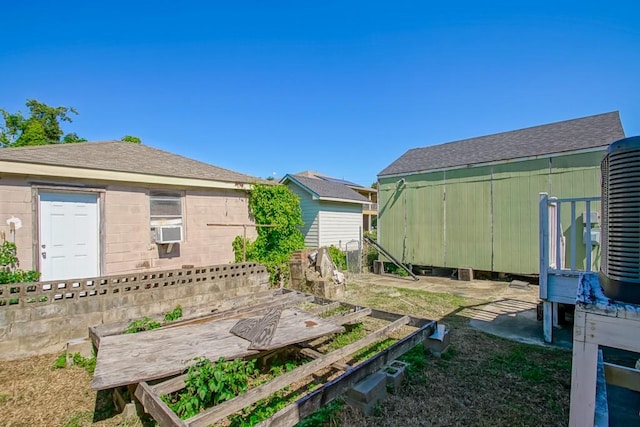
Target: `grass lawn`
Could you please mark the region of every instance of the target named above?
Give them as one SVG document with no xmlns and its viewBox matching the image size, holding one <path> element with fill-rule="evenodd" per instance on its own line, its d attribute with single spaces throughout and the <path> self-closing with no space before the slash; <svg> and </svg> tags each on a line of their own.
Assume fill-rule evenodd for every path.
<svg viewBox="0 0 640 427">
<path fill-rule="evenodd" d="M 318 418 L 331 421 L 331 425 L 360 426 L 563 426 L 568 424 L 571 365 L 571 352 L 516 343 L 485 334 L 469 327 L 464 308 L 484 302 L 453 295 L 386 287 L 374 287 L 350 283 L 345 298 L 349 303 L 436 319 L 450 326 L 452 347 L 439 359 L 427 354 L 398 393 L 389 395 L 389 399 L 376 409 L 374 416 L 364 417 L 345 407 L 337 414 Z M 143 426 L 139 419 L 127 420 L 114 413 L 109 393 L 96 393 L 90 389 L 91 378 L 85 369 L 77 366 L 63 369 L 51 369 L 58 355 L 46 355 L 15 361 L 0 362 L 0 412 L 3 426 Z"/>
</svg>

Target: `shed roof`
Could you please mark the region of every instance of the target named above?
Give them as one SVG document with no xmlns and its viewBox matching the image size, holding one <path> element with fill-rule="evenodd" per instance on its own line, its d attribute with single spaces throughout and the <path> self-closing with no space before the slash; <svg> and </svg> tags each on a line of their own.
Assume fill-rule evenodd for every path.
<svg viewBox="0 0 640 427">
<path fill-rule="evenodd" d="M 625 137 L 618 111 L 606 113 L 485 136 L 467 139 L 426 147 L 409 150 L 379 173 L 378 176 L 392 175 L 451 168 L 469 165 L 570 152 L 606 146 L 615 141 Z"/>
<path fill-rule="evenodd" d="M 288 181 L 293 182 L 304 189 L 312 193 L 320 199 L 327 199 L 338 200 L 351 203 L 370 203 L 369 200 L 346 185 L 320 179 L 297 175 L 291 175 L 287 174 L 280 182 L 285 183 Z"/>
<path fill-rule="evenodd" d="M 22 147 L 0 149 L 0 161 L 59 166 L 107 171 L 113 171 L 160 176 L 188 178 L 239 183 L 250 183 L 262 180 L 257 178 L 232 171 L 189 158 L 161 150 L 145 145 L 119 141 L 104 141 Z"/>
</svg>

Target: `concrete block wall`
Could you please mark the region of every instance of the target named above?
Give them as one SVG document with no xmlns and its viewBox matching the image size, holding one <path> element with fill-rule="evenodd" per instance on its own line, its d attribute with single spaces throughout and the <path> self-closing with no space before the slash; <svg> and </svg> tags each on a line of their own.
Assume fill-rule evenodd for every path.
<svg viewBox="0 0 640 427">
<path fill-rule="evenodd" d="M 22 284 L 0 286 L 0 359 L 13 359 L 35 355 L 63 351 L 68 340 L 88 336 L 88 327 L 99 324 L 134 320 L 146 316 L 164 314 L 178 305 L 185 307 L 213 305 L 222 300 L 236 296 L 251 294 L 269 289 L 269 274 L 264 266 L 253 263 L 215 265 L 190 269 L 171 270 L 149 273 L 109 276 L 98 278 Z"/>
<path fill-rule="evenodd" d="M 37 199 L 33 195 L 42 184 L 48 191 L 55 189 L 62 191 L 70 185 L 81 186 L 104 189 L 102 228 L 103 241 L 102 245 L 103 275 L 107 275 L 177 268 L 187 265 L 205 265 L 234 262 L 232 242 L 236 236 L 244 234 L 242 227 L 210 227 L 206 223 L 243 224 L 250 223 L 247 192 L 243 190 L 221 189 L 189 189 L 153 187 L 158 190 L 168 190 L 183 194 L 183 220 L 185 241 L 174 246 L 171 253 L 167 253 L 168 245 L 156 245 L 151 236 L 149 212 L 149 187 L 74 179 L 58 180 L 47 178 L 45 186 L 41 178 L 6 176 L 0 175 L 0 233 L 4 233 L 6 239 L 10 240 L 9 227 L 5 221 L 13 215 L 22 220 L 23 226 L 15 235 L 21 269 L 37 269 L 37 260 L 34 260 L 34 246 L 37 242 L 37 217 L 33 215 L 37 210 Z M 255 227 L 247 227 L 247 237 L 253 239 L 257 234 Z"/>
<path fill-rule="evenodd" d="M 0 233 L 4 233 L 5 239 L 11 241 L 9 225 L 5 221 L 13 216 L 20 219 L 23 226 L 15 234 L 15 240 L 18 250 L 17 254 L 20 261 L 20 269 L 29 270 L 33 268 L 32 257 L 32 243 L 33 235 L 32 220 L 33 216 L 32 211 L 32 194 L 30 186 L 26 186 L 23 180 L 0 175 Z M 0 244 L 2 240 L 0 237 Z"/>
</svg>

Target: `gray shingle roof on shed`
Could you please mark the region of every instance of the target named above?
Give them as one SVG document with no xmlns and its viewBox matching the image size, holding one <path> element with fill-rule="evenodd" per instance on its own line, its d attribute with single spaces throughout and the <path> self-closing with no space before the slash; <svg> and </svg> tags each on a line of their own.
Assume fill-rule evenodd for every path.
<svg viewBox="0 0 640 427">
<path fill-rule="evenodd" d="M 412 149 L 408 151 L 379 173 L 378 176 L 383 176 L 457 167 L 469 165 L 569 152 L 606 146 L 615 141 L 625 137 L 618 111 L 607 113 L 490 135 L 451 142 L 427 147 Z"/>
<path fill-rule="evenodd" d="M 10 148 L 0 148 L 0 160 L 7 161 L 82 168 L 100 170 L 197 179 L 242 183 L 260 182 L 260 179 L 215 166 L 189 158 L 154 148 L 146 145 L 117 141 L 108 141 L 104 142 L 91 142 Z"/>
<path fill-rule="evenodd" d="M 283 184 L 288 180 L 296 182 L 322 198 L 342 199 L 355 202 L 370 203 L 368 199 L 345 185 L 331 182 L 320 179 L 307 177 L 298 175 L 286 175 L 282 180 Z"/>
</svg>

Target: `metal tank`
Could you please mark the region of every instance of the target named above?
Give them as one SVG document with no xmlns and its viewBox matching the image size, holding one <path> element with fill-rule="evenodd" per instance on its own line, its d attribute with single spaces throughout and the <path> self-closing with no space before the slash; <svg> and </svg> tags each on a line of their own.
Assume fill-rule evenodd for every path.
<svg viewBox="0 0 640 427">
<path fill-rule="evenodd" d="M 640 135 L 616 141 L 609 146 L 601 165 L 602 181 L 602 234 L 600 280 L 605 295 L 611 299 L 640 305 Z"/>
</svg>

